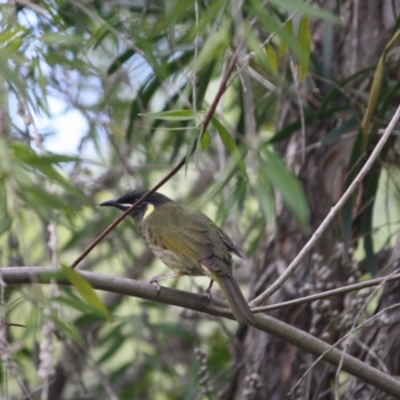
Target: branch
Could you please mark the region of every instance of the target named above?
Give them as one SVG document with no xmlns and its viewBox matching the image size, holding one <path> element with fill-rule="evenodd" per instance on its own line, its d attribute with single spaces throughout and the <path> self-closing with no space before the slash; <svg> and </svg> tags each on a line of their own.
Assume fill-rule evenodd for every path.
<svg viewBox="0 0 400 400">
<path fill-rule="evenodd" d="M 197 138 L 189 156 L 185 156 L 167 175 L 143 196 L 138 200 L 100 234 L 84 251 L 72 264 L 70 268 L 75 268 L 93 249 L 100 241 L 124 219 L 130 214 L 132 210 L 138 207 L 149 196 L 166 183 L 170 179 L 186 164 L 187 158 L 191 156 L 196 149 L 198 142 Z M 217 93 L 204 119 L 200 137 L 202 137 L 206 131 L 209 124 L 223 95 L 227 88 L 229 78 L 236 64 L 241 46 L 238 46 L 229 63 L 221 82 Z"/>
<path fill-rule="evenodd" d="M 334 219 L 340 210 L 360 184 L 369 171 L 379 155 L 390 136 L 397 123 L 400 118 L 400 106 L 399 106 L 381 138 L 363 167 L 349 187 L 328 214 L 314 233 L 310 239 L 287 268 L 283 274 L 266 290 L 250 302 L 250 306 L 254 306 L 259 305 L 267 299 L 280 288 L 293 273 L 328 228 L 333 219 Z"/>
<path fill-rule="evenodd" d="M 394 274 L 387 276 L 373 279 L 353 284 L 311 295 L 296 299 L 270 305 L 257 307 L 252 308 L 253 313 L 276 310 L 296 305 L 303 304 L 345 293 L 362 289 L 392 282 L 400 280 L 400 274 Z"/>
<path fill-rule="evenodd" d="M 335 348 L 305 332 L 291 326 L 267 315 L 255 315 L 256 322 L 255 328 L 277 337 L 315 356 L 323 355 L 323 359 L 334 366 L 338 366 L 343 356 L 343 370 L 390 395 L 400 399 L 400 381 L 386 374 Z M 172 305 L 230 319 L 234 319 L 230 311 L 205 302 L 202 296 L 178 290 L 162 287 L 160 292 L 151 284 L 143 282 L 85 271 L 78 271 L 94 288 L 109 292 L 113 292 L 155 301 L 161 303 Z M 49 283 L 60 270 L 56 268 L 38 267 L 6 267 L 0 269 L 0 280 L 7 284 Z M 57 283 L 71 285 L 64 279 L 59 279 Z"/>
</svg>

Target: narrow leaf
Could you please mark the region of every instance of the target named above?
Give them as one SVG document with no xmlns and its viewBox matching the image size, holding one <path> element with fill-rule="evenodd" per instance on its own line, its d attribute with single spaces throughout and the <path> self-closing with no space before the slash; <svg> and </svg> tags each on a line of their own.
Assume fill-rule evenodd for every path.
<svg viewBox="0 0 400 400">
<path fill-rule="evenodd" d="M 304 52 L 304 56 L 300 58 L 299 71 L 300 69 L 300 83 L 304 82 L 308 72 L 311 50 L 311 27 L 310 20 L 308 16 L 303 16 L 300 21 L 299 28 L 299 45 L 303 48 Z"/>
<path fill-rule="evenodd" d="M 278 56 L 279 59 L 283 57 L 286 53 L 289 47 L 287 42 L 281 39 L 280 37 L 280 44 Z M 285 25 L 283 29 L 289 37 L 293 37 L 293 21 L 291 20 L 289 20 Z"/>
<path fill-rule="evenodd" d="M 12 144 L 14 155 L 16 160 L 20 161 L 19 165 L 29 169 L 33 168 L 38 170 L 50 180 L 57 183 L 70 193 L 78 197 L 83 202 L 87 203 L 86 197 L 65 177 L 55 168 L 53 164 L 57 164 L 63 162 L 77 161 L 80 160 L 79 158 L 53 154 L 45 155 L 38 155 L 28 147 L 18 143 L 14 143 Z"/>
<path fill-rule="evenodd" d="M 287 167 L 283 160 L 279 156 L 279 155 L 273 152 L 268 149 L 264 149 L 264 153 L 268 167 L 259 171 L 264 174 L 265 179 L 268 180 L 271 185 L 280 192 L 286 204 L 303 226 L 307 226 L 309 221 L 309 210 L 307 200 L 302 187 L 298 179 Z"/>
<path fill-rule="evenodd" d="M 369 128 L 376 105 L 378 101 L 379 92 L 380 92 L 383 80 L 384 70 L 384 64 L 386 56 L 389 51 L 395 44 L 400 37 L 400 29 L 396 31 L 396 32 L 385 48 L 380 58 L 375 72 L 373 81 L 368 102 L 367 109 L 364 115 L 362 122 L 363 145 L 365 149 L 367 141 L 367 137 Z"/>
<path fill-rule="evenodd" d="M 114 73 L 116 71 L 127 61 L 133 56 L 134 56 L 136 52 L 132 49 L 127 49 L 129 50 L 126 50 L 114 60 L 107 70 L 107 74 L 110 75 Z"/>
<path fill-rule="evenodd" d="M 259 204 L 261 211 L 265 217 L 266 221 L 267 221 L 268 229 L 272 229 L 275 224 L 275 203 L 272 190 L 270 185 L 265 177 L 265 173 L 260 171 L 257 182 L 255 187 L 258 197 Z"/>
<path fill-rule="evenodd" d="M 209 131 L 205 131 L 201 138 L 201 141 L 200 141 L 202 149 L 205 150 L 207 150 L 211 142 L 211 138 L 209 133 L 207 132 Z"/>
<path fill-rule="evenodd" d="M 20 184 L 18 188 L 18 192 L 19 196 L 25 203 L 28 207 L 35 210 L 45 218 L 52 220 L 55 218 L 54 210 L 60 210 L 66 214 L 71 216 L 75 214 L 75 210 L 70 203 L 64 201 L 56 195 L 54 195 L 44 190 L 38 185 L 32 185 Z"/>
<path fill-rule="evenodd" d="M 66 266 L 62 265 L 62 269 L 65 274 L 67 278 L 76 289 L 83 298 L 102 315 L 109 321 L 112 322 L 113 320 L 112 316 L 107 308 L 101 300 L 91 285 L 87 280 L 74 270 Z"/>
<path fill-rule="evenodd" d="M 194 135 L 192 135 L 188 146 L 186 155 L 185 160 L 185 173 L 187 173 L 187 169 L 192 155 L 194 151 L 198 147 L 197 144 L 198 137 Z"/>
<path fill-rule="evenodd" d="M 336 114 L 337 113 L 344 110 L 348 110 L 348 107 L 344 105 L 339 107 L 333 107 L 328 109 L 324 109 L 323 112 L 319 110 L 315 112 L 307 112 L 304 119 L 306 124 L 312 122 L 326 118 Z M 288 138 L 295 132 L 301 128 L 301 120 L 296 120 L 296 121 L 286 126 L 280 131 L 275 134 L 272 138 L 268 140 L 266 144 L 268 145 L 279 142 Z"/>
<path fill-rule="evenodd" d="M 57 164 L 67 162 L 73 162 L 82 161 L 82 159 L 78 157 L 59 154 L 55 154 L 51 153 L 41 155 L 37 154 L 29 148 L 23 144 L 14 142 L 11 146 L 14 152 L 14 155 L 17 159 L 34 167 L 39 166 L 51 164 Z"/>
<path fill-rule="evenodd" d="M 272 71 L 275 76 L 278 72 L 278 58 L 275 50 L 271 44 L 268 44 L 266 49 L 269 63 Z"/>
<path fill-rule="evenodd" d="M 304 52 L 297 39 L 293 36 L 293 32 L 288 30 L 285 25 L 282 27 L 266 10 L 262 5 L 253 1 L 252 7 L 249 7 L 249 11 L 260 20 L 265 27 L 270 33 L 274 33 L 278 36 L 281 43 L 285 43 L 290 49 L 293 54 L 300 58 L 304 57 L 303 52 Z"/>
<path fill-rule="evenodd" d="M 52 317 L 54 324 L 55 322 L 56 327 L 68 337 L 73 340 L 85 349 L 86 345 L 84 341 L 78 332 L 73 325 L 70 325 L 66 323 L 60 319 L 54 316 Z"/>
<path fill-rule="evenodd" d="M 246 175 L 246 169 L 245 164 L 238 148 L 237 147 L 235 142 L 228 131 L 225 127 L 216 117 L 212 117 L 212 124 L 216 129 L 224 145 L 228 151 L 236 161 L 240 170 Z"/>
<path fill-rule="evenodd" d="M 339 139 L 342 135 L 356 129 L 359 123 L 357 119 L 354 117 L 352 117 L 342 123 L 339 127 L 333 130 L 326 135 L 325 135 L 321 141 L 321 143 L 326 144 L 330 144 L 334 142 Z"/>
<path fill-rule="evenodd" d="M 331 12 L 323 10 L 313 6 L 315 5 L 308 4 L 302 0 L 269 0 L 270 3 L 281 9 L 285 9 L 292 12 L 298 12 L 305 15 L 309 17 L 314 17 L 326 20 L 335 23 L 340 23 L 340 19 L 332 14 Z"/>
<path fill-rule="evenodd" d="M 140 115 L 149 118 L 153 119 L 157 119 L 171 121 L 182 121 L 191 120 L 195 118 L 199 113 L 196 111 L 188 109 L 183 109 L 179 110 L 170 110 L 162 112 L 152 113 L 138 114 Z"/>
</svg>

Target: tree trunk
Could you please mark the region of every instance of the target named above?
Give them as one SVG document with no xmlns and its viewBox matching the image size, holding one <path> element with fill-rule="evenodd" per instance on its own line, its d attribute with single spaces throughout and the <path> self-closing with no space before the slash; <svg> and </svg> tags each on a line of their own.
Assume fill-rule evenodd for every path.
<svg viewBox="0 0 400 400">
<path fill-rule="evenodd" d="M 331 144 L 314 146 L 349 116 L 345 111 L 318 123 L 308 124 L 306 129 L 304 162 L 302 162 L 302 140 L 300 131 L 278 147 L 279 151 L 303 182 L 311 209 L 311 230 L 307 232 L 301 229 L 292 215 L 282 207 L 276 207 L 280 211 L 277 218 L 279 228 L 273 241 L 266 237 L 254 262 L 252 295 L 256 296 L 271 285 L 304 245 L 312 231 L 316 229 L 342 193 L 356 133 Z M 238 331 L 238 336 L 241 346 L 235 348 L 234 365 L 230 378 L 219 397 L 223 399 L 311 399 L 332 398 L 336 369 L 322 361 L 304 377 L 289 396 L 289 392 L 312 364 L 315 358 L 276 338 L 251 328 Z M 362 69 L 376 64 L 392 34 L 396 18 L 392 9 L 393 2 L 400 10 L 400 1 L 348 1 L 338 2 L 329 0 L 322 3 L 340 17 L 344 24 L 335 26 L 321 21 L 313 26 L 313 53 L 316 66 L 320 66 L 318 74 L 332 82 L 336 83 Z M 312 254 L 299 266 L 290 280 L 268 300 L 269 305 L 343 285 L 347 280 L 357 278 L 359 266 L 351 262 L 352 252 L 337 244 L 343 242 L 339 217 L 315 247 Z M 348 306 L 349 296 L 337 296 L 328 300 L 324 300 L 308 305 L 295 306 L 274 312 L 273 316 L 331 343 L 335 342 L 346 333 L 354 318 L 343 313 Z M 392 337 L 391 341 L 379 340 L 384 349 L 378 353 L 391 374 L 400 375 L 398 351 L 393 352 L 391 348 L 399 348 L 398 333 L 398 327 L 387 327 L 383 337 Z M 317 78 L 309 81 L 302 89 L 307 98 L 326 89 L 326 81 Z M 299 118 L 299 109 L 291 105 L 289 116 L 285 116 L 286 124 Z M 357 398 L 370 399 L 374 392 L 370 386 L 362 386 L 363 396 Z M 398 300 L 395 295 L 398 291 L 393 291 L 380 306 L 387 306 Z M 373 68 L 363 83 L 364 90 L 368 91 L 373 77 Z M 379 337 L 379 332 L 375 332 L 374 339 Z M 378 369 L 383 365 L 375 365 Z M 303 107 L 312 107 L 308 104 Z"/>
</svg>

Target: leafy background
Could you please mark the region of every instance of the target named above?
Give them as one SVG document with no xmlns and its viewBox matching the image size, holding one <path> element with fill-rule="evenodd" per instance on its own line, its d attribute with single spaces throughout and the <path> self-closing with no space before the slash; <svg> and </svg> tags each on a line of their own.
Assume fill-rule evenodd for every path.
<svg viewBox="0 0 400 400">
<path fill-rule="evenodd" d="M 393 114 L 399 99 L 398 60 L 398 1 L 384 3 L 379 10 L 379 38 L 368 38 L 375 11 L 371 5 L 362 10 L 355 2 L 250 1 L 242 3 L 223 1 L 82 2 L 72 1 L 22 1 L 1 4 L 0 59 L 0 266 L 69 266 L 107 225 L 117 217 L 116 212 L 95 207 L 101 202 L 137 187 L 152 188 L 186 155 L 185 166 L 159 190 L 173 198 L 200 209 L 217 222 L 245 252 L 246 260 L 235 260 L 235 277 L 251 299 L 269 286 L 288 264 L 361 168 Z M 81 399 L 86 398 L 138 399 L 235 398 L 284 398 L 311 362 L 310 357 L 250 329 L 241 330 L 232 322 L 117 294 L 98 293 L 110 313 L 106 312 L 80 280 L 71 288 L 60 285 L 1 285 L 1 389 L 3 398 Z M 361 186 L 311 255 L 284 289 L 270 301 L 279 302 L 396 270 L 393 261 L 399 222 L 398 146 L 395 134 Z M 367 294 L 349 295 L 274 315 L 331 343 L 349 331 L 359 309 L 366 319 L 378 308 L 396 304 L 395 288 Z M 131 221 L 126 218 L 78 266 L 95 272 L 146 280 L 167 270 L 146 250 Z M 332 389 L 335 373 L 327 367 L 322 371 L 313 371 L 289 398 L 314 398 L 323 392 L 349 398 L 361 388 L 343 373 Z M 388 339 L 397 327 L 391 316 L 354 336 L 352 353 L 365 361 L 360 342 L 369 334 Z M 391 363 L 391 339 L 384 350 L 367 343 L 379 355 L 370 362 L 392 374 L 400 372 Z M 183 278 L 165 285 L 200 293 L 208 283 L 206 278 Z M 232 57 L 238 58 L 221 99 L 218 90 Z M 212 116 L 208 111 L 217 98 L 220 102 Z M 267 360 L 277 360 L 273 368 Z"/>
</svg>

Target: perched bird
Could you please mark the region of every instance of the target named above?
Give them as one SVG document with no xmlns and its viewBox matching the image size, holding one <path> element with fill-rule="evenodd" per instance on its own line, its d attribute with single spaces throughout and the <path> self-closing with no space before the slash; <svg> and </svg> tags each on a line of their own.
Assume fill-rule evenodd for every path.
<svg viewBox="0 0 400 400">
<path fill-rule="evenodd" d="M 140 205 L 129 214 L 134 220 L 145 242 L 155 255 L 168 267 L 175 273 L 169 275 L 152 278 L 151 282 L 157 284 L 159 280 L 187 275 L 193 276 L 206 275 L 212 280 L 207 291 L 211 289 L 213 281 L 217 282 L 230 306 L 234 316 L 240 325 L 254 324 L 255 320 L 249 306 L 232 274 L 232 252 L 242 258 L 241 253 L 235 246 L 225 232 L 218 227 L 203 213 L 178 203 L 159 193 L 154 192 Z M 100 206 L 112 206 L 124 211 L 142 197 L 147 191 L 136 190 L 129 192 L 120 198 L 101 203 Z"/>
</svg>

